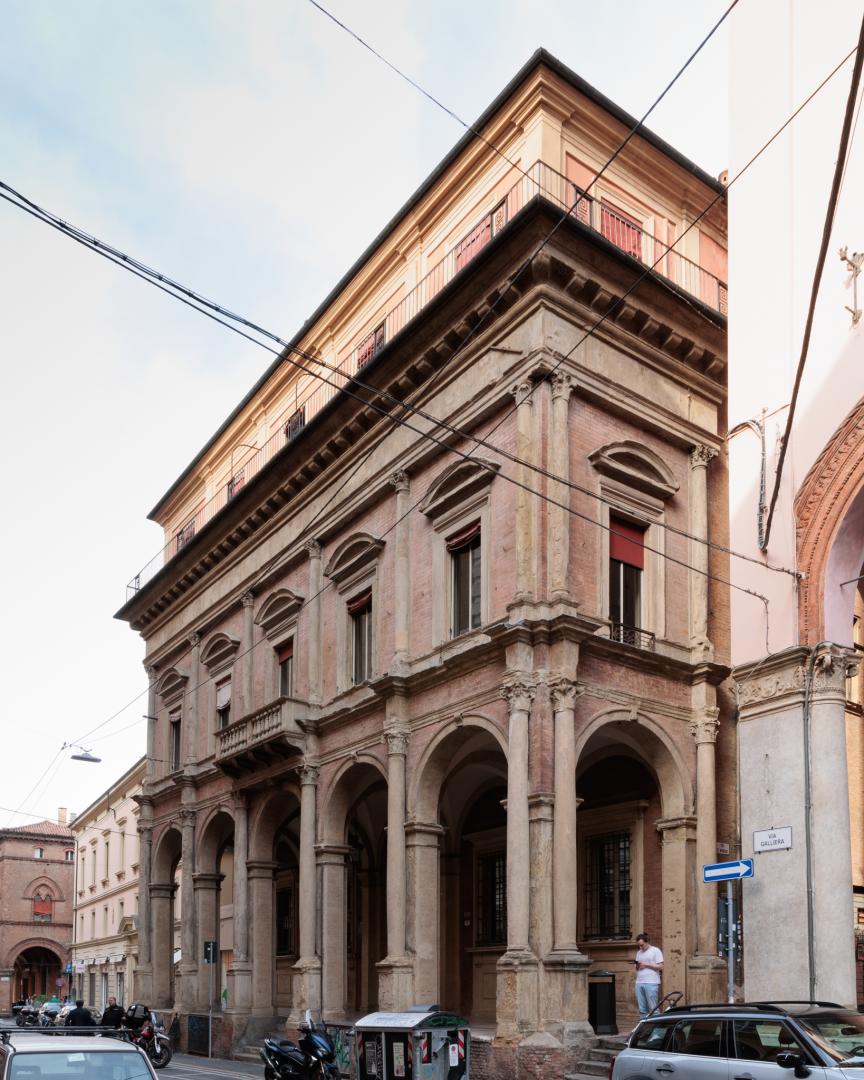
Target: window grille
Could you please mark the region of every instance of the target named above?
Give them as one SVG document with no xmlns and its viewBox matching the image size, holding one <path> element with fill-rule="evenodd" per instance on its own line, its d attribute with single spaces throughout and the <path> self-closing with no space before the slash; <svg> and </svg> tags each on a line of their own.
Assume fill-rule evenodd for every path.
<svg viewBox="0 0 864 1080">
<path fill-rule="evenodd" d="M 586 916 L 585 938 L 630 938 L 631 855 L 629 833 L 614 833 L 590 838 L 586 844 L 585 907 Z"/>
<path fill-rule="evenodd" d="M 477 945 L 506 944 L 507 934 L 506 875 L 506 853 L 501 851 L 478 856 L 477 864 Z"/>
</svg>

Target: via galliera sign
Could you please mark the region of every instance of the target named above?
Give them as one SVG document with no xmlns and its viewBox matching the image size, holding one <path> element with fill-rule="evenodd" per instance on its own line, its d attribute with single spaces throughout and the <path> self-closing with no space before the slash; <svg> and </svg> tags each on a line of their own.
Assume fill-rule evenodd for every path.
<svg viewBox="0 0 864 1080">
<path fill-rule="evenodd" d="M 781 827 L 753 832 L 753 849 L 755 854 L 779 850 L 790 850 L 792 846 L 792 827 Z"/>
</svg>

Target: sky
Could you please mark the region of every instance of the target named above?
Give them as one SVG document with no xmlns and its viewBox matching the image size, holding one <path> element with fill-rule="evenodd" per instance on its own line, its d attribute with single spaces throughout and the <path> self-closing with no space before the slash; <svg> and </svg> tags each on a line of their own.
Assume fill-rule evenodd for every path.
<svg viewBox="0 0 864 1080">
<path fill-rule="evenodd" d="M 0 0 L 0 179 L 65 219 L 281 335 L 290 338 L 356 258 L 465 131 L 305 0 L 104 2 L 100 0 Z M 0 674 L 3 680 L 0 827 L 54 816 L 61 805 L 80 813 L 144 753 L 146 698 L 142 640 L 113 616 L 125 599 L 125 585 L 162 547 L 161 530 L 145 516 L 273 358 L 5 203 L 0 201 L 0 450 L 6 462 L 1 571 Z M 541 44 L 629 113 L 641 116 L 727 6 L 708 0 L 567 0 L 440 0 L 436 3 L 328 0 L 327 8 L 465 121 L 472 123 Z M 711 174 L 727 167 L 728 40 L 724 26 L 648 120 L 648 126 Z M 72 761 L 64 743 L 83 745 L 103 760 L 98 765 Z"/>
</svg>

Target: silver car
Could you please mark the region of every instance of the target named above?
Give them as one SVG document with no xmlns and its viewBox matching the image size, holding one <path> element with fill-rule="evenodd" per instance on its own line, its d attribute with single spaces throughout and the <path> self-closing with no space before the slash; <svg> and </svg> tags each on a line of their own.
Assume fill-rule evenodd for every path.
<svg viewBox="0 0 864 1080">
<path fill-rule="evenodd" d="M 52 1028 L 44 1029 L 36 1028 L 22 1029 L 0 1030 L 0 1080 L 157 1080 L 146 1054 L 128 1041 L 108 1035 L 100 1035 L 97 1029 L 89 1029 L 91 1034 L 81 1034 L 81 1029 Z"/>
<path fill-rule="evenodd" d="M 738 1005 L 700 1005 L 675 1008 L 639 1023 L 611 1067 L 611 1080 L 783 1080 L 784 1076 L 816 1080 L 864 1079 L 864 1015 L 830 1002 L 761 1002 Z"/>
</svg>

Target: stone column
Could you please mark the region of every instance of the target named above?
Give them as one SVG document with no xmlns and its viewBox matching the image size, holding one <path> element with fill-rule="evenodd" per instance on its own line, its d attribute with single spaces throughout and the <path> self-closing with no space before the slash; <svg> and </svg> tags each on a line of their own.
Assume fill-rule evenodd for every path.
<svg viewBox="0 0 864 1080">
<path fill-rule="evenodd" d="M 156 756 L 157 712 L 156 690 L 157 672 L 155 667 L 149 666 L 146 669 L 148 680 L 147 735 L 146 740 L 146 783 L 152 783 L 155 775 Z"/>
<path fill-rule="evenodd" d="M 317 874 L 315 848 L 317 827 L 316 816 L 317 785 L 320 771 L 317 767 L 306 764 L 299 769 L 301 788 L 301 806 L 298 899 L 299 943 L 299 957 L 295 967 L 293 1012 L 299 1017 L 306 1008 L 318 1013 L 321 1007 L 321 961 L 317 948 L 317 925 L 318 905 Z"/>
<path fill-rule="evenodd" d="M 153 931 L 151 944 L 153 968 L 152 980 L 153 992 L 153 1008 L 163 1009 L 173 1006 L 173 954 L 174 946 L 173 901 L 175 887 L 173 883 L 151 883 L 149 889 Z"/>
<path fill-rule="evenodd" d="M 689 513 L 689 531 L 696 539 L 690 541 L 690 563 L 693 568 L 690 572 L 690 644 L 697 659 L 713 660 L 713 648 L 708 633 L 708 546 L 700 541 L 708 539 L 708 499 L 707 472 L 710 461 L 717 456 L 717 450 L 705 445 L 696 445 L 690 453 Z"/>
<path fill-rule="evenodd" d="M 234 797 L 234 847 L 233 870 L 233 956 L 229 978 L 229 1004 L 233 1012 L 248 1012 L 251 1007 L 251 965 L 249 961 L 249 914 L 247 864 L 248 856 L 248 809 L 246 795 L 237 793 Z"/>
<path fill-rule="evenodd" d="M 309 597 L 306 604 L 308 623 L 306 647 L 309 703 L 319 704 L 322 696 L 321 671 L 321 610 L 320 595 L 323 581 L 322 550 L 320 543 L 313 539 L 306 542 L 305 546 L 310 559 L 309 578 Z"/>
<path fill-rule="evenodd" d="M 576 683 L 560 675 L 549 681 L 549 688 L 554 714 L 554 790 L 555 802 L 553 836 L 553 902 L 554 946 L 556 950 L 577 952 L 577 847 L 576 826 L 577 804 L 575 778 L 576 774 L 575 705 L 576 699 L 581 690 Z"/>
<path fill-rule="evenodd" d="M 188 638 L 191 651 L 189 688 L 186 700 L 186 706 L 183 711 L 183 721 L 185 729 L 185 763 L 187 768 L 196 764 L 198 757 L 198 738 L 199 716 L 198 703 L 199 699 L 200 665 L 200 646 L 201 638 L 198 633 L 194 633 Z"/>
<path fill-rule="evenodd" d="M 250 908 L 252 914 L 251 927 L 252 1005 L 252 1014 L 260 1016 L 273 1016 L 275 1012 L 274 991 L 274 875 L 278 864 L 268 860 L 249 860 L 247 864 L 247 872 Z"/>
<path fill-rule="evenodd" d="M 408 880 L 408 893 L 411 904 L 411 914 L 406 933 L 406 947 L 415 956 L 414 995 L 417 1001 L 437 1002 L 442 1000 L 439 939 L 440 927 L 439 904 L 439 870 L 440 862 L 439 847 L 444 830 L 439 824 L 414 822 L 405 825 Z"/>
<path fill-rule="evenodd" d="M 516 495 L 515 544 L 516 554 L 516 601 L 529 601 L 535 598 L 535 580 L 534 510 L 533 497 L 524 488 L 518 487 Z M 515 384 L 511 389 L 517 408 L 517 423 L 516 452 L 523 462 L 534 463 L 534 427 L 532 383 L 526 379 Z M 519 465 L 518 476 L 520 483 L 531 485 L 535 474 L 529 469 L 527 464 Z"/>
<path fill-rule="evenodd" d="M 350 850 L 347 846 L 319 844 L 316 848 L 317 862 L 321 871 L 322 893 L 322 1008 L 325 1018 L 329 1020 L 346 1017 L 347 972 L 346 965 L 346 898 L 345 894 L 346 860 Z"/>
<path fill-rule="evenodd" d="M 211 965 L 205 964 L 204 951 L 204 941 L 215 940 L 219 949 L 219 914 L 218 905 L 222 875 L 218 873 L 196 873 L 193 878 L 193 888 L 195 896 L 195 907 L 198 914 L 198 1000 L 202 1008 L 206 1009 L 209 997 Z M 213 1003 L 214 1011 L 220 1011 L 219 990 L 217 975 L 218 965 L 213 972 Z"/>
<path fill-rule="evenodd" d="M 573 387 L 573 379 L 568 375 L 558 370 L 552 377 L 552 409 L 550 429 L 549 452 L 551 472 L 562 481 L 549 481 L 549 494 L 559 505 L 550 502 L 547 511 L 548 534 L 547 539 L 547 558 L 549 593 L 552 600 L 570 600 L 570 594 L 568 578 L 569 562 L 570 515 L 565 507 L 570 506 L 570 490 L 566 483 L 570 477 L 569 402 Z"/>
<path fill-rule="evenodd" d="M 255 707 L 254 696 L 254 624 L 253 620 L 254 610 L 254 597 L 252 591 L 245 591 L 241 597 L 241 601 L 243 612 L 243 623 L 241 644 L 243 681 L 242 688 L 242 715 L 252 713 Z"/>
<path fill-rule="evenodd" d="M 663 987 L 665 993 L 680 989 L 688 1000 L 696 1000 L 687 979 L 687 959 L 693 948 L 694 938 L 691 913 L 696 899 L 687 895 L 690 888 L 709 888 L 701 884 L 701 873 L 697 882 L 695 853 L 696 819 L 689 815 L 658 820 L 655 826 L 661 835 L 662 913 L 663 938 L 661 948 L 664 955 Z M 635 990 L 631 984 L 629 997 L 633 1004 L 635 1018 Z M 646 865 L 645 874 L 652 873 L 651 867 Z"/>
<path fill-rule="evenodd" d="M 410 571 L 410 503 L 409 492 L 410 484 L 408 474 L 401 469 L 391 474 L 390 481 L 396 492 L 396 509 L 394 581 L 394 669 L 403 671 L 407 666 L 410 654 L 410 616 L 411 598 Z"/>
<path fill-rule="evenodd" d="M 136 984 L 139 995 L 147 1000 L 152 1000 L 153 989 L 152 980 L 153 969 L 151 948 L 152 916 L 150 901 L 150 893 L 152 858 L 152 805 L 148 800 L 140 799 L 141 813 L 138 829 L 139 839 L 139 880 L 138 903 L 138 961 L 136 973 Z"/>
<path fill-rule="evenodd" d="M 536 1029 L 539 1015 L 537 959 L 529 947 L 530 903 L 529 765 L 529 717 L 536 690 L 536 678 L 532 673 L 512 672 L 501 687 L 509 708 L 506 862 L 507 882 L 507 950 L 498 962 L 497 1015 L 499 1037 L 511 1039 Z"/>
<path fill-rule="evenodd" d="M 379 965 L 379 1005 L 384 1010 L 399 1011 L 411 1006 L 413 995 L 413 965 L 406 953 L 406 851 L 405 822 L 407 733 L 392 730 L 385 735 L 388 751 L 387 882 L 387 956 Z"/>
<path fill-rule="evenodd" d="M 198 968 L 196 953 L 196 919 L 194 886 L 195 838 L 196 813 L 190 807 L 180 810 L 182 844 L 181 851 L 181 912 L 180 1011 L 189 1012 L 196 1010 L 198 990 L 197 980 Z"/>
<path fill-rule="evenodd" d="M 715 746 L 719 725 L 719 710 L 715 709 L 693 719 L 690 724 L 690 730 L 696 742 L 696 860 L 698 866 L 714 863 L 717 859 Z M 697 935 L 696 950 L 699 955 L 716 955 L 717 930 L 716 915 L 717 908 L 715 890 L 705 887 L 697 891 Z"/>
</svg>

